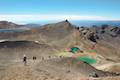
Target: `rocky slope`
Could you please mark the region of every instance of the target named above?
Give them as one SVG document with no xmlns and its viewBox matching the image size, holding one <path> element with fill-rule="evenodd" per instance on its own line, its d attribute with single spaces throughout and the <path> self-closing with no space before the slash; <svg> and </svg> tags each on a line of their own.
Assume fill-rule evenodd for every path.
<svg viewBox="0 0 120 80">
<path fill-rule="evenodd" d="M 119 61 L 120 54 L 119 53 L 120 47 L 119 42 L 120 44 L 120 28 L 118 27 L 114 27 L 105 25 L 97 27 L 96 26 L 88 28 L 86 27 L 80 27 L 80 28 L 73 25 L 68 21 L 66 21 L 68 20 L 57 23 L 50 24 L 44 25 L 40 27 L 35 28 L 31 30 L 20 32 L 0 32 L 0 39 L 3 40 L 22 40 L 38 41 L 42 44 L 47 44 L 62 51 L 72 46 L 78 46 L 85 50 L 90 50 L 94 48 L 97 52 L 98 53 L 107 59 L 111 59 L 117 61 Z"/>
<path fill-rule="evenodd" d="M 113 73 L 107 72 L 106 72 L 99 70 L 96 69 L 92 66 L 84 62 L 78 60 L 74 58 L 66 57 L 62 57 L 64 58 L 55 58 L 49 59 L 45 61 L 43 61 L 39 64 L 37 65 L 38 69 L 42 69 L 43 68 L 51 72 L 54 72 L 51 74 L 55 73 L 53 74 L 60 72 L 58 75 L 72 74 L 70 75 L 74 74 L 78 75 L 82 77 L 84 76 L 85 77 L 105 77 L 110 76 L 108 77 L 113 76 L 119 76 L 120 74 Z"/>
<path fill-rule="evenodd" d="M 100 58 L 97 58 L 98 62 L 96 65 L 101 65 L 108 62 L 119 63 L 120 59 L 120 52 L 119 54 L 120 47 L 119 42 L 120 44 L 120 28 L 118 27 L 114 27 L 105 25 L 96 27 L 96 26 L 88 28 L 89 27 L 75 27 L 77 26 L 71 24 L 68 20 L 66 20 L 61 22 L 50 24 L 44 25 L 40 27 L 34 28 L 26 31 L 18 32 L 0 32 L 0 60 L 3 61 L 1 60 L 8 62 L 16 60 L 20 60 L 22 59 L 24 54 L 25 54 L 29 57 L 27 58 L 30 59 L 34 56 L 37 56 L 38 61 L 39 59 L 50 58 L 55 56 L 61 52 L 64 52 L 66 49 L 77 46 L 78 47 L 84 52 L 91 53 L 89 52 L 95 50 L 96 55 L 101 56 Z M 67 59 L 66 58 L 60 59 L 56 58 L 56 59 L 45 60 L 45 61 L 40 63 L 37 65 L 37 69 L 42 68 L 48 70 L 49 70 L 55 74 L 57 72 L 60 72 L 59 76 L 60 75 L 67 73 L 70 73 L 70 75 L 74 74 L 83 76 L 88 77 L 92 72 L 96 72 L 98 76 L 102 77 L 104 76 L 108 76 L 115 75 L 117 74 L 106 72 L 105 72 L 98 70 L 91 66 L 87 64 L 82 62 L 82 65 L 77 64 L 77 60 Z M 71 68 L 67 61 L 71 61 L 70 64 L 72 64 Z M 84 54 L 88 56 L 92 54 Z M 54 72 L 53 69 L 56 69 L 56 72 Z M 85 66 L 86 64 L 87 66 L 87 67 Z M 39 66 L 42 65 L 44 66 Z M 72 70 L 72 74 L 71 72 Z"/>
<path fill-rule="evenodd" d="M 9 32 L 11 33 L 6 32 L 2 32 L 0 35 L 0 39 L 3 40 L 22 40 L 38 41 L 41 44 L 45 44 L 49 45 L 54 48 L 58 49 L 60 51 L 66 50 L 65 49 L 73 46 L 77 46 L 86 51 L 92 50 L 96 50 L 98 54 L 99 54 L 109 60 L 119 61 L 120 53 L 119 55 L 120 45 L 119 47 L 120 40 L 120 36 L 119 31 L 120 33 L 120 28 L 118 27 L 114 27 L 105 25 L 97 27 L 96 26 L 88 28 L 86 27 L 77 27 L 73 25 L 72 25 L 68 20 L 64 21 L 57 23 L 50 24 L 44 25 L 35 29 L 30 30 L 21 32 Z"/>
</svg>

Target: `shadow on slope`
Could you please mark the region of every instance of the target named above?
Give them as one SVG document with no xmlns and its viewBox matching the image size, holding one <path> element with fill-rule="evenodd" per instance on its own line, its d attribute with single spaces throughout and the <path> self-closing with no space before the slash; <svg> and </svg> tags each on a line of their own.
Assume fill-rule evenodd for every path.
<svg viewBox="0 0 120 80">
<path fill-rule="evenodd" d="M 0 42 L 0 60 L 3 61 L 1 60 L 6 61 L 15 61 L 13 60 L 17 61 L 15 60 L 21 60 L 22 61 L 23 56 L 25 53 L 28 59 L 32 59 L 33 55 L 34 56 L 38 57 L 36 58 L 39 59 L 43 56 L 45 57 L 50 55 L 54 55 L 56 52 L 56 50 L 50 46 L 46 44 L 42 44 L 32 41 L 3 41 L 5 42 Z"/>
</svg>

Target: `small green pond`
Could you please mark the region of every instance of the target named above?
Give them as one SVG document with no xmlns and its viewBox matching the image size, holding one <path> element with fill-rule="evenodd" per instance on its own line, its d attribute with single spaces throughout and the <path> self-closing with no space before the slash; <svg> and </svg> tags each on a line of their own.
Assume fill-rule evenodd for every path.
<svg viewBox="0 0 120 80">
<path fill-rule="evenodd" d="M 77 59 L 81 61 L 83 61 L 89 64 L 95 64 L 97 61 L 96 60 L 89 57 L 78 57 Z"/>
</svg>

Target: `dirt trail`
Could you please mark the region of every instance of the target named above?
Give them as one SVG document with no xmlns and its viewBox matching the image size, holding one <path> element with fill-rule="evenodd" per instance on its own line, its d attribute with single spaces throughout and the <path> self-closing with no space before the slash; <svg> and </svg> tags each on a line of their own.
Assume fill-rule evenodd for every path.
<svg viewBox="0 0 120 80">
<path fill-rule="evenodd" d="M 86 80 L 88 79 L 84 78 L 79 79 L 81 78 L 75 79 L 77 78 L 73 79 L 75 78 L 70 79 L 69 77 L 69 79 L 65 78 L 64 79 L 60 77 L 56 76 L 57 74 L 56 75 L 52 75 L 48 72 L 44 70 L 39 70 L 38 72 L 35 68 L 35 66 L 39 61 L 35 63 L 31 62 L 28 63 L 26 67 L 23 63 L 19 62 L 17 62 L 11 65 L 7 66 L 5 70 L 0 71 L 0 80 Z"/>
</svg>

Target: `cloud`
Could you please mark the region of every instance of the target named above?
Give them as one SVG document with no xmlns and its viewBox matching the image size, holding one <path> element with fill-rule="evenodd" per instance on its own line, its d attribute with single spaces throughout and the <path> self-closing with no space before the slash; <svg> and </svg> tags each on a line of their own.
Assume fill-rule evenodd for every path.
<svg viewBox="0 0 120 80">
<path fill-rule="evenodd" d="M 42 21 L 57 20 L 66 20 L 64 19 L 73 20 L 107 20 L 107 18 L 99 16 L 88 16 L 82 15 L 84 16 L 80 15 L 0 15 L 0 21 L 4 21 L 2 20 L 9 21 L 19 23 L 34 22 L 38 21 Z"/>
</svg>

